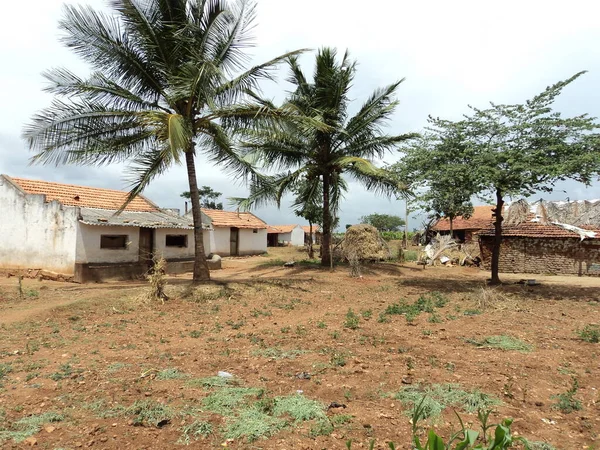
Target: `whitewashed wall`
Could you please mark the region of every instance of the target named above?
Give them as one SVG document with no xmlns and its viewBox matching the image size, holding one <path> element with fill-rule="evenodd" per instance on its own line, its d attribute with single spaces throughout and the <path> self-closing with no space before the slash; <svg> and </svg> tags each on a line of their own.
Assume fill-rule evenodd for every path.
<svg viewBox="0 0 600 450">
<path fill-rule="evenodd" d="M 6 268 L 35 269 L 40 268 L 66 274 L 74 274 L 76 241 L 77 209 L 72 207 L 65 207 L 55 201 L 46 204 L 44 195 L 26 195 L 16 188 L 7 180 L 0 176 L 0 267 Z"/>
<path fill-rule="evenodd" d="M 77 234 L 77 242 L 76 263 L 111 263 L 138 262 L 139 258 L 139 228 L 127 226 L 96 226 L 79 223 Z M 104 249 L 100 248 L 101 235 L 128 235 L 127 240 L 128 244 L 126 249 Z"/>
<path fill-rule="evenodd" d="M 304 244 L 304 231 L 300 226 L 296 226 L 292 231 L 290 241 L 292 246 L 303 246 Z"/>
<path fill-rule="evenodd" d="M 256 234 L 252 229 L 239 229 L 239 244 L 238 249 L 240 255 L 246 255 L 261 254 L 267 252 L 267 229 L 258 229 Z"/>
<path fill-rule="evenodd" d="M 139 227 L 119 226 L 95 226 L 80 224 L 77 236 L 77 263 L 108 263 L 139 262 L 139 235 L 140 231 Z M 193 230 L 164 228 L 155 229 L 154 250 L 157 255 L 161 255 L 167 259 L 193 258 L 195 252 Z M 100 235 L 128 235 L 128 245 L 126 249 L 100 249 Z M 165 246 L 167 234 L 179 235 L 183 234 L 188 236 L 187 247 L 169 247 Z M 210 233 L 205 229 L 203 237 L 206 253 L 210 253 Z"/>
<path fill-rule="evenodd" d="M 221 256 L 228 256 L 230 253 L 230 227 L 215 227 L 213 232 L 214 238 L 214 246 L 211 250 L 212 252 Z"/>
<path fill-rule="evenodd" d="M 166 259 L 177 259 L 194 257 L 195 250 L 193 230 L 161 228 L 155 230 L 155 252 L 157 255 L 161 255 Z M 187 247 L 167 247 L 165 244 L 167 235 L 187 235 Z M 206 254 L 210 253 L 209 244 L 210 246 L 210 235 L 208 230 L 203 230 L 203 240 Z"/>
</svg>

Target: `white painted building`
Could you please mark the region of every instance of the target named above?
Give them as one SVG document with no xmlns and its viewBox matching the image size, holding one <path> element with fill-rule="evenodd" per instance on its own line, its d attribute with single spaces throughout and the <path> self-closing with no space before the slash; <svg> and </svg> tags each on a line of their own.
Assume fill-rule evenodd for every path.
<svg viewBox="0 0 600 450">
<path fill-rule="evenodd" d="M 192 270 L 194 256 L 193 224 L 189 220 L 159 208 L 143 196 L 136 197 L 119 215 L 115 215 L 127 197 L 127 192 L 8 177 L 0 174 L 0 269 L 42 269 L 70 276 L 77 282 L 136 277 L 146 272 L 150 266 L 155 255 L 162 255 L 168 262 L 167 271 L 173 273 Z M 212 234 L 210 229 L 206 229 L 204 235 L 205 248 L 210 249 Z"/>
<path fill-rule="evenodd" d="M 248 212 L 237 212 L 220 210 L 202 209 L 202 223 L 207 226 L 212 230 L 210 234 L 210 247 L 211 252 L 220 256 L 232 256 L 255 255 L 262 254 L 267 251 L 267 224 L 259 218 L 253 214 Z M 185 217 L 190 217 L 190 213 Z"/>
<path fill-rule="evenodd" d="M 303 246 L 305 242 L 304 241 L 305 232 L 301 226 L 296 224 L 297 225 L 277 225 L 269 226 L 268 232 L 269 236 L 269 245 L 272 246 L 285 245 L 294 246 Z"/>
</svg>

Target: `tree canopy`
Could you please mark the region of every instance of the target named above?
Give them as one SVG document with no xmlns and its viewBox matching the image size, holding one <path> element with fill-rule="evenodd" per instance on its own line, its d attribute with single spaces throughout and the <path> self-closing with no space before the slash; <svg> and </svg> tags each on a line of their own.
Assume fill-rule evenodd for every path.
<svg viewBox="0 0 600 450">
<path fill-rule="evenodd" d="M 200 203 L 203 208 L 212 209 L 223 210 L 223 202 L 217 202 L 217 199 L 223 194 L 220 192 L 216 192 L 209 186 L 204 185 L 198 189 L 198 193 L 200 198 Z M 192 194 L 188 191 L 184 191 L 180 196 L 183 198 L 190 199 Z"/>
<path fill-rule="evenodd" d="M 367 215 L 360 218 L 361 223 L 363 223 L 371 225 L 378 229 L 380 232 L 389 231 L 400 231 L 403 226 L 405 225 L 405 221 L 401 217 L 393 215 L 386 214 L 372 213 L 374 214 Z"/>
</svg>

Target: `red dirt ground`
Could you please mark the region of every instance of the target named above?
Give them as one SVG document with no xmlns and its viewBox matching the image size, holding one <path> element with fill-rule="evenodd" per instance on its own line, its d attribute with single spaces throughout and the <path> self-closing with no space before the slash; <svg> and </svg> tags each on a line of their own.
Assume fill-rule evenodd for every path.
<svg viewBox="0 0 600 450">
<path fill-rule="evenodd" d="M 481 306 L 481 292 L 488 274 L 477 269 L 436 267 L 424 270 L 410 262 L 403 265 L 388 263 L 365 267 L 362 278 L 351 278 L 343 266 L 332 273 L 314 266 L 288 268 L 267 264 L 273 257 L 302 259 L 300 254 L 288 249 L 278 249 L 269 257 L 225 259 L 224 269 L 213 273 L 214 283 L 191 291 L 188 276 L 170 277 L 168 291 L 171 299 L 163 305 L 143 303 L 139 296 L 148 288 L 141 282 L 82 285 L 24 280 L 24 299 L 18 299 L 16 278 L 0 278 L 0 415 L 5 412 L 4 429 L 9 430 L 19 418 L 51 411 L 64 415 L 64 421 L 44 425 L 28 443 L 5 439 L 2 448 L 25 448 L 34 443 L 39 448 L 157 449 L 178 448 L 181 428 L 193 420 L 182 413 L 163 427 L 135 426 L 130 415 L 104 418 L 91 405 L 102 399 L 106 405 L 130 405 L 137 400 L 152 400 L 178 408 L 200 406 L 207 390 L 189 384 L 187 380 L 215 376 L 220 369 L 232 373 L 244 386 L 264 388 L 268 396 L 290 395 L 301 389 L 306 397 L 327 405 L 335 401 L 348 407 L 328 410 L 329 417 L 347 415 L 348 423 L 339 424 L 326 435 L 311 437 L 312 422 L 303 423 L 250 443 L 243 439 L 226 441 L 219 429 L 226 424 L 222 416 L 197 412 L 213 425 L 213 433 L 191 444 L 191 448 L 279 449 L 343 449 L 350 438 L 354 448 L 367 448 L 371 438 L 376 440 L 375 448 L 382 449 L 392 440 L 401 448 L 411 448 L 411 426 L 403 404 L 392 396 L 407 384 L 453 383 L 492 395 L 504 402 L 492 413 L 495 423 L 508 416 L 515 419 L 513 431 L 533 441 L 545 441 L 564 449 L 598 448 L 600 435 L 600 344 L 583 342 L 575 331 L 600 321 L 600 278 L 534 276 L 542 285 L 525 287 L 514 282 L 532 276 L 504 275 L 505 284 L 497 290 L 503 298 Z M 417 297 L 437 290 L 449 299 L 449 303 L 435 312 L 442 322 L 430 323 L 431 314 L 423 313 L 411 323 L 396 314 L 383 323 L 377 319 L 387 306 L 405 299 L 412 303 Z M 534 346 L 530 353 L 477 347 L 464 339 L 481 340 L 490 335 L 510 335 Z M 574 376 L 578 381 L 577 397 L 584 409 L 566 414 L 553 408 L 552 396 L 568 391 Z M 445 437 L 456 427 L 456 418 L 449 408 L 435 428 Z M 188 378 L 160 380 L 152 375 L 157 371 L 176 368 Z M 349 307 L 360 317 L 357 330 L 344 327 Z M 273 350 L 296 351 L 295 358 L 268 352 Z M 458 410 L 466 422 L 473 423 L 477 417 Z M 310 372 L 311 380 L 295 378 L 299 372 Z M 477 309 L 481 314 L 465 315 Z"/>
</svg>

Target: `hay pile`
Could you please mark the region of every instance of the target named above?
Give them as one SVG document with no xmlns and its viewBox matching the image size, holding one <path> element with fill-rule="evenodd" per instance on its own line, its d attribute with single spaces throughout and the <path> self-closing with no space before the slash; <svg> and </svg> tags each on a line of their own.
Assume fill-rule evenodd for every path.
<svg viewBox="0 0 600 450">
<path fill-rule="evenodd" d="M 391 251 L 387 243 L 381 237 L 378 230 L 374 226 L 363 224 L 350 227 L 346 231 L 342 245 L 343 255 L 349 261 L 355 260 L 360 261 L 377 261 L 389 259 L 392 255 Z"/>
</svg>

